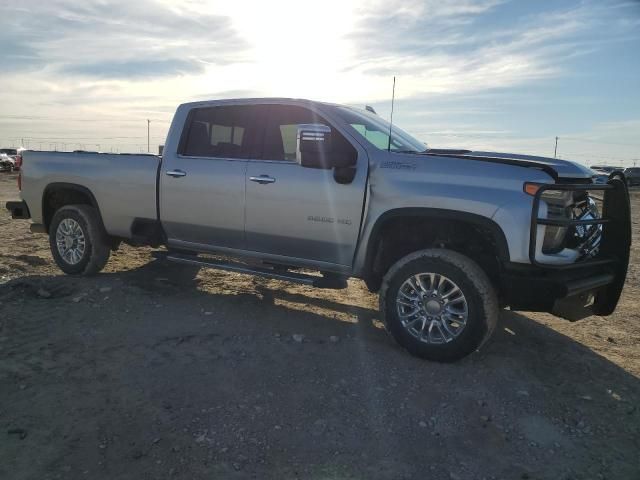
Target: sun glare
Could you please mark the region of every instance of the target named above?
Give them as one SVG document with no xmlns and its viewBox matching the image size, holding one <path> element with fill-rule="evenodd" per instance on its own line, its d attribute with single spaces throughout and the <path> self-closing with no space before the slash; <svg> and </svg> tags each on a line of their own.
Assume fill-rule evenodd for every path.
<svg viewBox="0 0 640 480">
<path fill-rule="evenodd" d="M 269 95 L 293 96 L 334 99 L 340 95 L 340 90 L 345 88 L 342 71 L 351 65 L 353 52 L 348 35 L 354 30 L 356 7 L 355 2 L 331 0 L 312 5 L 293 0 L 254 2 L 243 0 L 211 5 L 212 11 L 231 17 L 233 27 L 249 47 L 248 68 L 238 67 L 240 71 L 245 70 L 252 77 L 244 80 Z"/>
</svg>

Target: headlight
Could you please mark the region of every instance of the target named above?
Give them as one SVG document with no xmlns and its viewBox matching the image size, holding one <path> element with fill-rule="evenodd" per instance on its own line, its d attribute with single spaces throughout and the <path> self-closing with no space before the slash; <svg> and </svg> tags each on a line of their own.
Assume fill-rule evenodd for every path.
<svg viewBox="0 0 640 480">
<path fill-rule="evenodd" d="M 566 248 L 578 250 L 580 258 L 591 257 L 597 255 L 602 234 L 602 224 L 594 224 L 590 225 L 579 225 L 570 227 L 546 225 L 542 248 L 542 254 L 555 254 Z M 547 219 L 566 220 L 593 220 L 601 217 L 597 206 L 593 199 L 589 197 L 587 192 L 580 192 L 572 190 L 555 190 L 551 189 L 542 191 L 540 198 L 547 205 Z M 534 197 L 539 191 L 541 184 L 526 182 L 523 188 L 524 192 Z"/>
<path fill-rule="evenodd" d="M 561 220 L 571 220 L 571 192 L 547 191 L 540 198 L 547 203 L 547 218 Z M 547 225 L 542 246 L 542 252 L 545 254 L 554 254 L 559 252 L 564 248 L 568 231 L 568 227 L 552 226 Z M 554 195 L 561 192 L 564 195 Z M 568 197 L 564 194 L 570 193 Z"/>
<path fill-rule="evenodd" d="M 541 200 L 547 204 L 547 218 L 561 220 L 570 220 L 573 201 L 573 191 L 559 190 L 545 190 L 541 196 Z M 568 228 L 557 226 L 546 226 L 544 238 L 541 251 L 545 254 L 554 254 L 559 252 L 565 247 Z"/>
<path fill-rule="evenodd" d="M 602 224 L 593 225 L 579 225 L 571 227 L 546 226 L 542 248 L 542 252 L 546 254 L 557 254 L 565 248 L 579 249 L 581 258 L 593 256 L 597 254 L 602 233 Z M 547 218 L 552 219 L 579 220 L 593 220 L 600 217 L 597 205 L 591 198 L 586 195 L 576 201 L 570 197 L 559 200 L 558 196 L 547 197 L 543 194 L 541 198 L 547 202 Z"/>
<path fill-rule="evenodd" d="M 551 226 L 547 226 L 545 232 L 542 248 L 542 252 L 545 254 L 553 254 L 558 253 L 563 250 L 568 229 L 565 227 Z"/>
</svg>

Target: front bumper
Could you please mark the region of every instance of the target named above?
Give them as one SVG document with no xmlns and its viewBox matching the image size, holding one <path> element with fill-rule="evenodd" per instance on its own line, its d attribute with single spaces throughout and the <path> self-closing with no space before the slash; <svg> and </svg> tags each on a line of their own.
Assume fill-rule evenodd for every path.
<svg viewBox="0 0 640 480">
<path fill-rule="evenodd" d="M 10 211 L 13 219 L 30 219 L 31 217 L 28 206 L 27 206 L 26 202 L 22 201 L 11 201 L 6 203 L 6 209 Z"/>
<path fill-rule="evenodd" d="M 557 316 L 571 320 L 577 320 L 592 315 L 610 315 L 615 310 L 626 278 L 631 242 L 631 228 L 629 198 L 627 188 L 621 180 L 608 180 L 607 185 L 561 184 L 549 185 L 540 189 L 534 198 L 531 225 L 530 252 L 531 265 L 513 264 L 506 265 L 501 275 L 503 302 L 515 310 L 550 312 Z M 595 256 L 564 265 L 550 265 L 536 261 L 537 228 L 538 224 L 572 227 L 585 226 L 597 224 L 602 225 L 602 234 L 598 252 Z M 602 218 L 584 220 L 554 220 L 538 218 L 540 198 L 544 190 L 604 191 Z"/>
<path fill-rule="evenodd" d="M 510 264 L 501 275 L 503 303 L 510 306 L 511 310 L 542 312 L 549 312 L 559 317 L 574 321 L 596 314 L 605 315 L 612 313 L 615 308 L 621 289 L 616 288 L 616 272 L 609 268 L 591 268 L 584 271 L 560 271 L 544 269 L 516 264 Z"/>
</svg>

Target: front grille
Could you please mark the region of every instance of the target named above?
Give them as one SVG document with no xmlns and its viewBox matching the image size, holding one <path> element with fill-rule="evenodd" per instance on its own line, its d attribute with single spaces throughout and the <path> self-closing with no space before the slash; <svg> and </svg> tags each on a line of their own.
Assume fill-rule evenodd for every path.
<svg viewBox="0 0 640 480">
<path fill-rule="evenodd" d="M 598 253 L 602 235 L 603 228 L 602 224 L 588 224 L 580 225 L 573 226 L 571 234 L 574 246 L 580 253 L 579 259 L 590 258 L 595 257 Z M 583 220 L 595 220 L 601 218 L 596 202 L 591 197 L 587 197 L 572 207 L 572 216 L 574 220 L 582 221 Z"/>
<path fill-rule="evenodd" d="M 547 268 L 562 269 L 582 268 L 599 265 L 611 265 L 617 263 L 622 251 L 628 258 L 628 246 L 625 242 L 630 235 L 630 218 L 628 204 L 628 195 L 625 185 L 617 180 L 612 180 L 604 185 L 597 185 L 580 183 L 568 184 L 561 183 L 544 185 L 539 188 L 534 197 L 532 211 L 529 250 L 529 259 L 533 265 Z M 576 262 L 558 265 L 536 261 L 537 228 L 538 224 L 550 227 L 565 227 L 571 234 L 566 238 L 567 248 L 578 248 L 582 257 Z M 550 215 L 545 218 L 539 218 L 539 211 L 542 195 L 547 191 L 573 191 L 574 203 L 571 214 L 560 218 Z M 603 192 L 605 197 L 596 200 L 602 204 L 602 217 L 594 206 L 595 196 L 588 196 L 594 192 Z"/>
</svg>

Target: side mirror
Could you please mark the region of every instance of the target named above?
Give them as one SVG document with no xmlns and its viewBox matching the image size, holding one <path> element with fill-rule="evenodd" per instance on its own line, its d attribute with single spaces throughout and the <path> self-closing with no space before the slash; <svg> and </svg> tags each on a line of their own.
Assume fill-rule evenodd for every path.
<svg viewBox="0 0 640 480">
<path fill-rule="evenodd" d="M 333 168 L 332 159 L 331 130 L 328 126 L 321 124 L 299 124 L 297 130 L 297 141 L 296 160 L 302 167 L 312 168 L 329 169 Z"/>
</svg>

